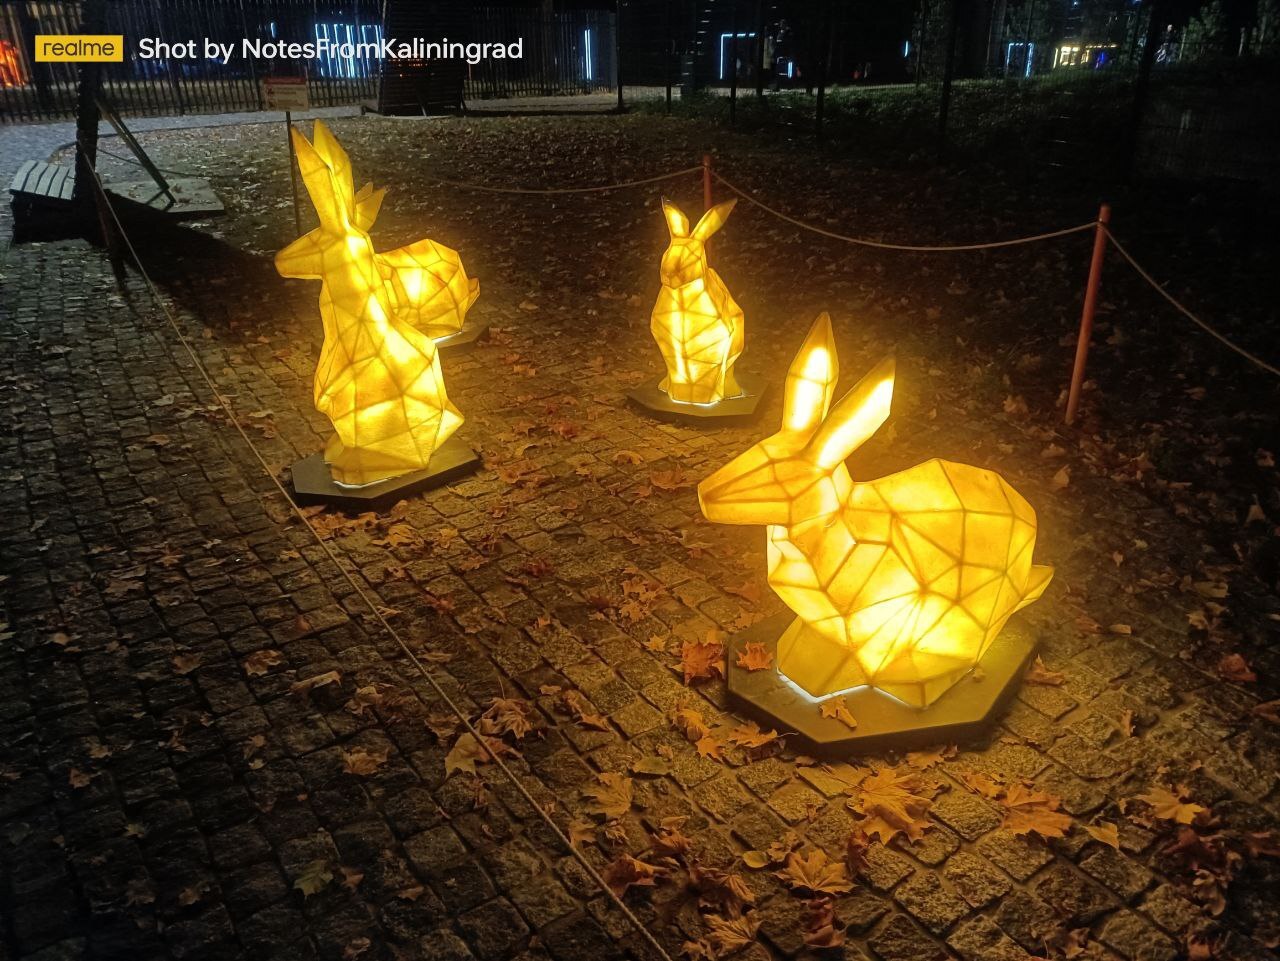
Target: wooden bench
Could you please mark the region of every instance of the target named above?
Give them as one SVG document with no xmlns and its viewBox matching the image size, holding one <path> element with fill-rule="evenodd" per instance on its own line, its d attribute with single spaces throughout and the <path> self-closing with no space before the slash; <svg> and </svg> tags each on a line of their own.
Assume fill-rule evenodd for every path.
<svg viewBox="0 0 1280 961">
<path fill-rule="evenodd" d="M 31 160 L 23 163 L 9 187 L 14 203 L 55 205 L 59 206 L 71 203 L 75 181 L 75 171 L 73 166 Z"/>
</svg>

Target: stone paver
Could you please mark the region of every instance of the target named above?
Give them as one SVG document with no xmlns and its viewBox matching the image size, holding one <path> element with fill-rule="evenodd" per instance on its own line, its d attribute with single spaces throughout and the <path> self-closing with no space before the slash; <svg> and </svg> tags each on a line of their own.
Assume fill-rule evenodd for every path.
<svg viewBox="0 0 1280 961">
<path fill-rule="evenodd" d="M 584 961 L 651 954 L 521 796 L 491 764 L 446 776 L 458 724 L 288 509 L 221 413 L 134 274 L 119 288 L 101 251 L 70 240 L 10 250 L 0 331 L 0 560 L 5 641 L 0 648 L 0 958 L 389 958 Z M 600 868 L 627 850 L 670 871 L 656 886 L 631 888 L 625 900 L 673 954 L 708 931 L 685 872 L 650 849 L 664 818 L 681 817 L 701 868 L 733 869 L 753 893 L 760 934 L 744 959 L 841 957 L 805 945 L 806 899 L 740 857 L 788 839 L 844 860 L 862 768 L 900 757 L 853 758 L 849 770 L 824 769 L 783 743 L 706 758 L 671 722 L 678 706 L 733 726 L 722 683 L 682 684 L 679 644 L 780 609 L 765 586 L 762 532 L 715 527 L 700 520 L 693 483 L 772 427 L 776 398 L 759 426 L 703 431 L 647 421 L 625 408 L 620 391 L 657 370 L 646 321 L 663 231 L 650 193 L 567 200 L 477 197 L 429 186 L 431 168 L 494 182 L 533 177 L 524 160 L 538 151 L 568 180 L 570 152 L 618 148 L 609 168 L 574 172 L 586 183 L 684 166 L 705 133 L 654 119 L 423 123 L 336 121 L 362 179 L 392 188 L 375 236 L 389 247 L 427 233 L 458 248 L 483 287 L 476 313 L 497 327 L 490 342 L 444 363 L 450 397 L 468 417 L 461 435 L 483 451 L 484 470 L 376 518 L 310 517 L 448 692 L 475 720 L 499 697 L 525 700 L 535 732 L 516 741 L 507 763 L 563 830 L 585 830 L 582 850 Z M 851 889 L 833 900 L 849 959 L 1017 961 L 1083 929 L 1090 959 L 1173 961 L 1192 932 L 1208 932 L 1224 958 L 1272 958 L 1276 874 L 1262 854 L 1245 860 L 1220 912 L 1170 845 L 1176 833 L 1131 799 L 1172 778 L 1219 819 L 1213 831 L 1266 832 L 1274 827 L 1277 736 L 1255 709 L 1267 686 L 1226 685 L 1187 639 L 1185 591 L 1161 574 L 1227 563 L 1192 519 L 1075 459 L 1071 496 L 1059 496 L 1042 434 L 999 413 L 1004 386 L 969 383 L 945 336 L 894 326 L 910 287 L 740 210 L 713 255 L 750 316 L 748 368 L 779 372 L 818 305 L 836 308 L 846 375 L 897 342 L 902 379 L 892 439 L 874 440 L 855 460 L 863 477 L 938 454 L 1000 467 L 1041 512 L 1040 556 L 1059 567 L 1054 588 L 1024 615 L 1063 686 L 1026 686 L 999 728 L 928 768 L 940 785 L 921 841 L 872 842 Z M 291 237 L 286 175 L 274 131 L 233 127 L 145 135 L 161 162 L 205 170 L 225 193 L 230 214 L 185 236 L 143 236 L 143 254 L 204 363 L 274 471 L 321 446 L 329 425 L 309 405 L 317 342 L 316 287 L 278 279 L 267 256 Z M 1076 821 L 1063 839 L 1010 832 L 1000 802 L 979 795 L 977 775 L 1052 792 Z M 611 826 L 589 813 L 584 790 L 646 758 L 662 759 L 658 772 L 633 777 L 634 805 Z M 764 149 L 736 161 L 761 183 L 787 161 Z M 1133 572 L 1114 561 L 1118 538 L 1144 542 Z M 1084 832 L 1100 821 L 1119 825 L 1119 851 Z M 1238 577 L 1241 619 L 1266 602 Z M 578 692 L 578 712 L 603 715 L 603 725 L 580 724 L 562 692 Z M 1089 623 L 1130 625 L 1131 635 L 1101 633 Z M 692 207 L 697 182 L 669 186 Z"/>
</svg>

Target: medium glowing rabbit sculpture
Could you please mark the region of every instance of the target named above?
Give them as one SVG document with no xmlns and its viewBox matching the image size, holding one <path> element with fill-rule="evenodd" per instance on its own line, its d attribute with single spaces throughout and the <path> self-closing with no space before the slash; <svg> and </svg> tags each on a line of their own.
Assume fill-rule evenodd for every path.
<svg viewBox="0 0 1280 961">
<path fill-rule="evenodd" d="M 277 254 L 274 263 L 283 276 L 321 280 L 320 307 L 324 339 L 314 381 L 315 407 L 330 418 L 336 432 L 325 446 L 325 460 L 336 483 L 360 487 L 428 466 L 432 453 L 452 435 L 464 420 L 448 399 L 434 340 L 411 323 L 413 298 L 402 304 L 399 289 L 389 279 L 368 235 L 384 193 L 368 184 L 355 194 L 349 157 L 323 123 L 315 122 L 314 145 L 295 129 L 291 132 L 304 182 L 321 224 Z"/>
<path fill-rule="evenodd" d="M 743 393 L 734 375 L 734 366 L 744 348 L 744 314 L 717 273 L 707 265 L 705 241 L 721 227 L 735 205 L 733 200 L 710 208 L 691 230 L 688 218 L 666 199 L 661 202 L 670 234 L 670 243 L 661 260 L 660 275 L 662 286 L 651 316 L 651 330 L 664 359 L 668 374 L 659 386 L 674 401 L 695 404 L 713 404 Z"/>
<path fill-rule="evenodd" d="M 714 522 L 767 525 L 768 582 L 797 616 L 778 641 L 777 669 L 815 698 L 867 684 L 918 707 L 926 707 L 971 670 L 1015 611 L 1039 598 L 1052 576 L 1052 568 L 1032 564 L 1036 532 L 1036 513 L 1021 496 L 995 472 L 937 459 L 873 481 L 854 482 L 844 462 L 888 418 L 894 383 L 894 361 L 883 360 L 832 407 L 838 367 L 830 320 L 824 312 L 813 326 L 785 378 L 783 427 L 702 481 L 697 490 L 704 515 Z"/>
</svg>

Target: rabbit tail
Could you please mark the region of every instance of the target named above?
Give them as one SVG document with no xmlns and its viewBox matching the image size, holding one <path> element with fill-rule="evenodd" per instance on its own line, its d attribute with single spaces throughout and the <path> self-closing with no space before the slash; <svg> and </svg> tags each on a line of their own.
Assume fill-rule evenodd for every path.
<svg viewBox="0 0 1280 961">
<path fill-rule="evenodd" d="M 1052 579 L 1054 572 L 1052 567 L 1045 565 L 1033 565 L 1029 573 L 1027 585 L 1022 599 L 1015 610 L 1019 610 L 1038 600 Z"/>
</svg>

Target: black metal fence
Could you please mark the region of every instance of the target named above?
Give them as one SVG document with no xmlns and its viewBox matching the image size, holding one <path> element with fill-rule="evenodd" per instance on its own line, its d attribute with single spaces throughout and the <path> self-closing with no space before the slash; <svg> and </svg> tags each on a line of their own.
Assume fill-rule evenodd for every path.
<svg viewBox="0 0 1280 961">
<path fill-rule="evenodd" d="M 469 68 L 464 89 L 467 97 L 474 99 L 589 93 L 613 89 L 617 72 L 615 18 L 612 12 L 600 10 L 577 10 L 547 15 L 530 9 L 482 7 L 473 10 L 470 42 L 511 44 L 519 39 L 523 44 L 522 58 L 488 58 Z"/>
<path fill-rule="evenodd" d="M 291 72 L 296 61 L 262 58 L 245 49 L 241 41 L 308 43 L 320 37 L 369 42 L 382 37 L 377 0 L 238 0 L 234 3 L 217 3 L 206 0 L 127 0 L 106 4 L 106 33 L 126 36 L 125 62 L 103 65 L 104 92 L 119 111 L 132 114 L 196 113 L 261 109 L 260 81 L 265 77 Z M 81 7 L 75 0 L 4 0 L 0 5 L 0 55 L 9 66 L 0 89 L 0 121 L 66 118 L 74 114 L 77 82 L 77 64 L 34 62 L 34 36 L 81 32 Z M 326 57 L 310 62 L 309 84 L 312 103 L 320 107 L 351 103 L 376 96 L 377 63 L 373 59 Z M 203 40 L 234 45 L 235 54 L 227 63 L 205 56 Z M 137 46 L 144 37 L 156 41 L 166 55 L 143 60 Z M 195 56 L 174 55 L 173 45 L 195 40 Z"/>
<path fill-rule="evenodd" d="M 121 113 L 143 115 L 250 111 L 262 108 L 261 79 L 298 71 L 304 62 L 259 56 L 243 43 L 314 43 L 323 39 L 344 43 L 375 44 L 383 39 L 380 0 L 117 0 L 106 5 L 106 32 L 126 37 L 125 62 L 103 65 L 104 94 Z M 615 20 L 612 11 L 576 10 L 546 15 L 535 9 L 479 6 L 472 8 L 468 36 L 447 39 L 467 43 L 522 43 L 521 58 L 485 58 L 466 66 L 463 94 L 471 99 L 592 92 L 613 89 L 617 71 Z M 73 34 L 83 32 L 78 0 L 0 0 L 0 123 L 71 118 L 76 110 L 77 64 L 35 62 L 34 43 L 38 34 Z M 305 61 L 312 105 L 323 107 L 376 101 L 381 63 L 375 56 L 339 56 L 334 54 Z M 234 45 L 235 55 L 227 62 L 204 55 L 203 40 Z M 138 53 L 143 37 L 163 45 L 160 56 L 144 59 Z M 195 56 L 178 55 L 172 46 L 195 40 Z"/>
</svg>

